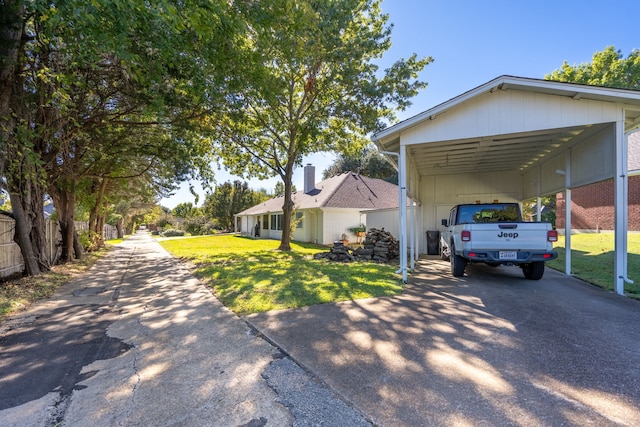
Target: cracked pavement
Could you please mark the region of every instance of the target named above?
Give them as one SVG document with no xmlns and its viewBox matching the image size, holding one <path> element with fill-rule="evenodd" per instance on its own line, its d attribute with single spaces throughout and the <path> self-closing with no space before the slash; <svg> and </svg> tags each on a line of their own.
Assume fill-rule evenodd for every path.
<svg viewBox="0 0 640 427">
<path fill-rule="evenodd" d="M 81 277 L 60 288 L 53 298 L 39 303 L 0 326 L 0 425 L 5 426 L 188 426 L 342 425 L 343 420 L 354 420 L 352 425 L 370 425 L 363 417 L 272 345 L 255 334 L 245 322 L 223 306 L 208 290 L 146 233 L 142 232 L 125 241 Z M 296 389 L 291 393 L 291 381 L 295 381 Z"/>
</svg>

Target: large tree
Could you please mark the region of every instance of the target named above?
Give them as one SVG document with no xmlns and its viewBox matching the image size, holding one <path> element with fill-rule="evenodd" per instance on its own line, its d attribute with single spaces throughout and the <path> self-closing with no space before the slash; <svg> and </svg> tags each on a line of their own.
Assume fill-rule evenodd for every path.
<svg viewBox="0 0 640 427">
<path fill-rule="evenodd" d="M 265 192 L 251 190 L 247 183 L 237 180 L 232 183 L 228 181 L 216 187 L 214 192 L 206 196 L 201 210 L 210 218 L 215 219 L 222 228 L 229 230 L 234 230 L 234 215 L 242 211 L 269 199 L 269 196 Z"/>
<path fill-rule="evenodd" d="M 171 134 L 170 138 L 137 140 L 143 144 L 134 144 L 130 136 L 123 138 L 111 165 L 136 164 L 150 169 L 161 159 L 166 167 L 176 166 L 175 175 L 181 177 L 193 170 L 206 170 L 209 162 L 193 144 L 192 132 L 186 129 L 176 133 L 175 128 L 215 107 L 234 61 L 232 53 L 235 42 L 236 15 L 229 11 L 230 4 L 224 0 L 176 2 L 165 0 L 150 3 L 142 0 L 46 1 L 9 0 L 0 4 L 0 151 L 4 154 L 0 161 L 0 183 L 10 193 L 16 225 L 16 239 L 22 250 L 28 274 L 35 274 L 48 265 L 44 252 L 42 204 L 45 191 L 52 195 L 59 214 L 66 260 L 80 249 L 74 244 L 73 216 L 79 191 L 103 186 L 106 179 L 127 177 L 117 171 L 105 171 L 105 157 L 99 158 L 114 140 L 113 134 L 134 135 L 134 128 L 154 126 L 162 132 Z M 94 187 L 82 184 L 87 178 L 104 180 Z M 93 165 L 100 163 L 98 173 Z"/>
<path fill-rule="evenodd" d="M 284 184 L 283 229 L 289 230 L 294 205 L 291 196 L 293 170 L 302 163 L 303 156 L 320 151 L 355 151 L 366 144 L 368 134 L 385 126 L 384 121 L 394 121 L 394 109 L 409 106 L 409 99 L 426 84 L 415 80 L 419 72 L 432 60 L 415 56 L 395 62 L 390 68 L 380 71 L 376 63 L 391 46 L 391 26 L 387 24 L 388 16 L 381 12 L 379 0 L 333 0 L 329 1 L 295 0 L 266 0 L 258 2 L 233 2 L 238 12 L 248 23 L 244 55 L 239 65 L 241 69 L 229 86 L 226 109 L 210 117 L 211 137 L 216 152 L 232 172 L 238 175 L 264 177 L 279 176 Z M 290 234 L 283 232 L 279 250 L 290 250 Z"/>
<path fill-rule="evenodd" d="M 341 153 L 329 167 L 323 171 L 323 179 L 325 179 L 349 171 L 361 174 L 368 177 L 382 179 L 394 184 L 398 184 L 398 175 L 397 171 L 373 145 L 369 145 L 362 150 L 354 154 L 346 153 Z"/>
<path fill-rule="evenodd" d="M 626 59 L 620 50 L 616 50 L 614 46 L 608 46 L 603 51 L 594 53 L 591 62 L 574 65 L 571 65 L 565 61 L 560 68 L 546 75 L 544 79 L 618 88 L 635 89 L 640 89 L 640 49 L 633 49 Z"/>
</svg>

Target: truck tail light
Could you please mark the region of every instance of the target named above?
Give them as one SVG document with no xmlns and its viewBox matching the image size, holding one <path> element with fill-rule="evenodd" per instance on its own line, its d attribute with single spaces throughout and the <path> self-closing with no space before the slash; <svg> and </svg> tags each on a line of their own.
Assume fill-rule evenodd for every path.
<svg viewBox="0 0 640 427">
<path fill-rule="evenodd" d="M 558 234 L 557 230 L 549 230 L 547 233 L 547 238 L 548 242 L 557 242 L 558 240 Z"/>
<path fill-rule="evenodd" d="M 461 233 L 461 239 L 463 242 L 467 242 L 471 240 L 471 232 L 468 230 L 463 230 Z"/>
</svg>

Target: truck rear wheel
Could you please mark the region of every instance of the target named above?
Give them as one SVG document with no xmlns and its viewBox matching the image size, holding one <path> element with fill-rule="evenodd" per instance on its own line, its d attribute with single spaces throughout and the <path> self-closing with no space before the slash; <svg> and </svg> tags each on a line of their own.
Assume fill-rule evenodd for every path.
<svg viewBox="0 0 640 427">
<path fill-rule="evenodd" d="M 456 255 L 453 247 L 451 247 L 450 261 L 451 265 L 451 274 L 455 277 L 462 277 L 464 274 L 466 266 L 466 261 L 462 256 Z"/>
<path fill-rule="evenodd" d="M 539 261 L 537 262 L 533 262 L 528 264 L 524 264 L 522 267 L 523 273 L 525 278 L 531 280 L 539 280 L 543 277 L 545 266 L 544 262 Z"/>
</svg>

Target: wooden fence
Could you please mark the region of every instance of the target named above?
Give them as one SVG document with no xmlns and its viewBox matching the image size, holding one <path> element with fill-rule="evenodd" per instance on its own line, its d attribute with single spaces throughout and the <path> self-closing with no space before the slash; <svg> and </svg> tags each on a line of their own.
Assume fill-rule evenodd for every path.
<svg viewBox="0 0 640 427">
<path fill-rule="evenodd" d="M 14 227 L 14 221 L 10 218 L 0 215 L 0 277 L 6 277 L 12 274 L 20 272 L 24 270 L 24 262 L 18 245 L 13 241 L 15 225 Z"/>
<path fill-rule="evenodd" d="M 11 276 L 10 275 L 24 271 L 24 261 L 19 247 L 14 241 L 15 224 L 14 220 L 6 216 L 0 215 L 0 278 Z M 61 239 L 58 223 L 58 221 L 46 220 L 46 245 L 45 252 L 52 264 L 59 255 L 59 247 L 58 243 Z M 117 236 L 117 231 L 115 227 L 110 225 L 105 225 L 103 232 L 105 240 L 115 239 Z M 79 231 L 88 231 L 88 222 L 76 222 L 76 229 Z"/>
</svg>

